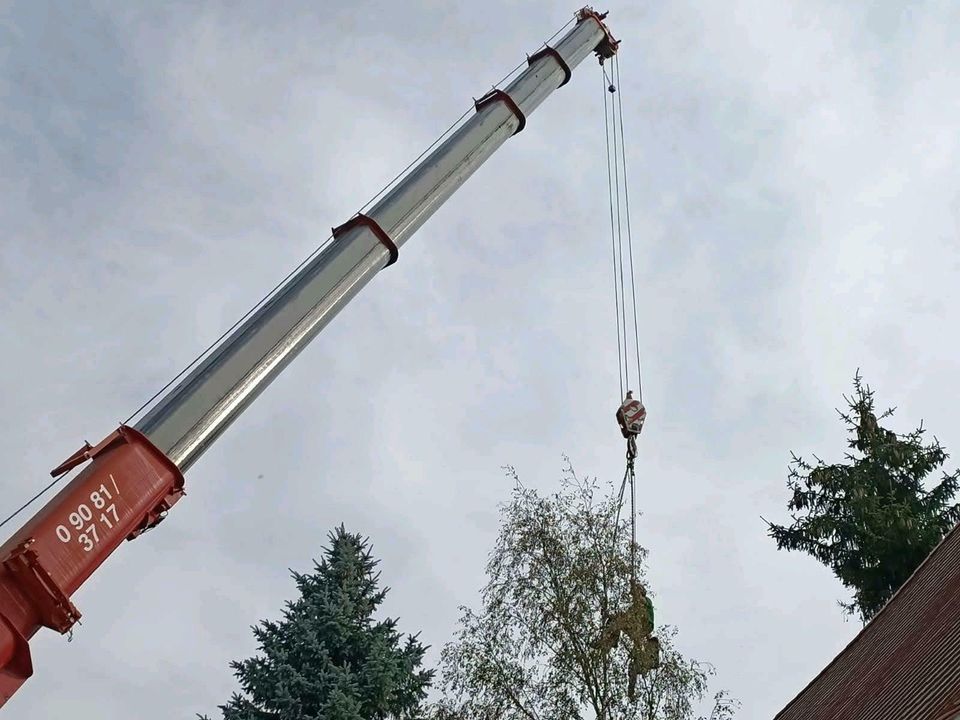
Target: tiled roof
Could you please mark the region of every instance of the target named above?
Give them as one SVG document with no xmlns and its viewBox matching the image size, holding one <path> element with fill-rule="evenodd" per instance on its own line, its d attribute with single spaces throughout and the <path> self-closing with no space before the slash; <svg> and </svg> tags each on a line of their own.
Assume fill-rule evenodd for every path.
<svg viewBox="0 0 960 720">
<path fill-rule="evenodd" d="M 960 525 L 947 535 L 900 589 L 839 655 L 777 716 L 774 720 L 953 720 L 954 713 L 960 712 Z"/>
</svg>

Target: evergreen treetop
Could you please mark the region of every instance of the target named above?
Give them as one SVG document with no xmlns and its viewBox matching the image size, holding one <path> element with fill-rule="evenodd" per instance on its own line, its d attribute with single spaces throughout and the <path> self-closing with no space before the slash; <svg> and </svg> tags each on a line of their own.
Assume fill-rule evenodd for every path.
<svg viewBox="0 0 960 720">
<path fill-rule="evenodd" d="M 419 643 L 416 636 L 401 637 L 395 619 L 376 620 L 374 616 L 389 590 L 379 588 L 380 576 L 367 539 L 349 533 L 341 526 L 329 535 L 329 546 L 310 574 L 292 572 L 300 597 L 286 603 L 280 621 L 265 620 L 252 629 L 260 651 L 255 657 L 230 663 L 241 687 L 221 709 L 223 720 L 374 720 L 417 718 L 434 672 L 420 668 L 427 648 Z"/>
<path fill-rule="evenodd" d="M 850 435 L 844 462 L 828 464 L 815 456 L 815 465 L 793 454 L 787 484 L 792 496 L 788 504 L 793 523 L 788 527 L 768 523 L 769 531 L 780 549 L 805 551 L 830 568 L 841 582 L 854 593 L 852 602 L 842 605 L 848 613 L 857 612 L 865 623 L 876 614 L 960 518 L 960 504 L 952 503 L 960 482 L 960 470 L 949 474 L 942 470 L 938 480 L 932 476 L 950 457 L 936 438 L 926 443 L 924 426 L 901 436 L 881 426 L 880 422 L 893 415 L 895 408 L 876 416 L 873 390 L 864 384 L 858 370 L 854 379 L 854 396 L 845 399 L 849 410 L 839 413 Z"/>
</svg>

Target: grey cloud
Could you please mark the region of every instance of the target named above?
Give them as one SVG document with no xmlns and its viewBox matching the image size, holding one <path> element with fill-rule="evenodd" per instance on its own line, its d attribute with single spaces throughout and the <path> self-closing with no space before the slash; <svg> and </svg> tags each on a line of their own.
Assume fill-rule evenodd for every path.
<svg viewBox="0 0 960 720">
<path fill-rule="evenodd" d="M 744 700 L 744 720 L 771 718 L 856 632 L 834 605 L 843 592 L 827 571 L 803 556 L 777 554 L 758 517 L 782 515 L 788 450 L 838 454 L 844 448 L 832 410 L 859 365 L 906 428 L 922 416 L 951 449 L 960 443 L 956 410 L 942 400 L 957 372 L 950 311 L 957 303 L 956 107 L 956 50 L 947 35 L 957 12 L 949 3 L 919 3 L 908 13 L 827 3 L 740 2 L 611 7 L 611 25 L 624 42 L 621 62 L 648 422 L 641 448 L 640 529 L 662 618 L 679 627 L 683 651 L 716 664 L 719 683 Z M 34 641 L 37 674 L 4 710 L 13 718 L 88 717 L 185 717 L 211 710 L 235 688 L 226 663 L 255 650 L 247 626 L 276 612 L 292 591 L 286 568 L 306 569 L 330 527 L 342 521 L 373 538 L 391 594 L 386 609 L 437 649 L 452 635 L 459 605 L 475 603 L 506 483 L 499 466 L 514 463 L 528 486 L 554 488 L 565 451 L 583 473 L 619 480 L 623 450 L 612 417 L 618 396 L 599 71 L 588 61 L 417 235 L 396 264 L 374 281 L 193 469 L 188 496 L 158 530 L 122 547 L 74 599 L 85 615 L 72 643 L 45 632 Z M 17 3 L 0 11 L 0 34 L 13 50 L 0 58 L 1 287 L 6 471 L 2 486 L 10 508 L 85 438 L 96 440 L 158 388 L 426 145 L 492 83 L 577 9 L 556 3 L 449 5 L 270 3 Z"/>
</svg>

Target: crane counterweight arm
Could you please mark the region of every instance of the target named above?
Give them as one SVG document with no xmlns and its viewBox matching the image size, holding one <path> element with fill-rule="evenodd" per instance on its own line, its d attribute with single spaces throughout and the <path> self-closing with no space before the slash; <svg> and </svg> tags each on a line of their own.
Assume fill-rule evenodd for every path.
<svg viewBox="0 0 960 720">
<path fill-rule="evenodd" d="M 618 43 L 604 24 L 605 15 L 585 7 L 577 13 L 575 26 L 556 43 L 528 56 L 528 67 L 504 89 L 495 89 L 475 101 L 476 112 L 364 214 L 358 214 L 333 231 L 333 239 L 139 420 L 134 427 L 122 426 L 96 446 L 85 445 L 54 470 L 54 476 L 85 463 L 90 463 L 0 548 L 0 706 L 7 701 L 33 672 L 28 640 L 43 626 L 66 633 L 81 616 L 69 598 L 121 543 L 155 526 L 184 494 L 184 473 L 286 366 L 381 269 L 395 262 L 404 243 L 509 137 L 523 130 L 530 115 L 551 92 L 569 81 L 573 68 L 594 52 L 602 61 L 617 52 Z"/>
</svg>

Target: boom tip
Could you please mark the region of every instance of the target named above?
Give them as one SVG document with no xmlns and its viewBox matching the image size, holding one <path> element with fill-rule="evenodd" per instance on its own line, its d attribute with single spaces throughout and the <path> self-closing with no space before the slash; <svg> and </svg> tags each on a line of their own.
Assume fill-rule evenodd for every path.
<svg viewBox="0 0 960 720">
<path fill-rule="evenodd" d="M 577 12 L 576 17 L 578 21 L 583 21 L 588 19 L 592 19 L 598 23 L 604 33 L 604 37 L 594 50 L 601 64 L 607 59 L 612 58 L 617 52 L 619 47 L 620 41 L 614 38 L 611 32 L 604 21 L 609 12 L 598 13 L 592 6 L 585 6 Z"/>
</svg>

